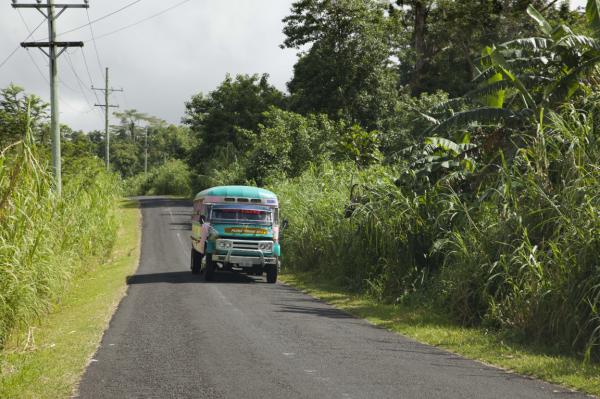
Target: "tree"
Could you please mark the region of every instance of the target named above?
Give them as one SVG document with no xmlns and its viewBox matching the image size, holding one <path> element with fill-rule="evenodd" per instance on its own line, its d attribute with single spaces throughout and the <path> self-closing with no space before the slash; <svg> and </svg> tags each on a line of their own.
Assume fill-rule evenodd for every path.
<svg viewBox="0 0 600 399">
<path fill-rule="evenodd" d="M 120 119 L 120 125 L 113 126 L 113 129 L 116 130 L 118 135 L 124 138 L 127 137 L 133 142 L 137 141 L 139 135 L 143 133 L 139 132 L 142 128 L 141 124 L 150 125 L 158 125 L 166 123 L 160 119 L 138 111 L 134 109 L 130 109 L 122 112 L 114 112 L 113 115 Z"/>
<path fill-rule="evenodd" d="M 288 86 L 291 96 L 291 106 L 293 110 L 302 113 L 324 113 L 334 119 L 343 119 L 377 129 L 379 121 L 393 106 L 397 80 L 391 65 L 390 33 L 385 12 L 385 8 L 381 2 L 372 0 L 301 0 L 293 3 L 291 14 L 283 19 L 285 36 L 284 47 L 299 49 L 310 48 L 300 52 L 298 61 L 294 67 L 294 75 Z"/>
<path fill-rule="evenodd" d="M 141 159 L 139 148 L 135 143 L 119 140 L 121 141 L 115 141 L 111 146 L 111 167 L 123 177 L 125 178 L 133 176 L 143 171 L 143 159 Z"/>
<path fill-rule="evenodd" d="M 250 136 L 255 137 L 254 146 L 248 156 L 247 177 L 260 185 L 264 184 L 265 180 L 273 176 L 296 177 L 306 170 L 310 163 L 318 163 L 329 155 L 334 145 L 332 140 L 336 137 L 339 124 L 328 119 L 326 115 L 310 115 L 306 116 L 272 107 L 264 115 L 265 120 L 258 128 L 256 132 L 246 132 Z"/>
<path fill-rule="evenodd" d="M 192 141 L 190 129 L 186 127 L 171 125 L 163 126 L 151 126 L 147 127 L 148 141 L 148 164 L 149 168 L 161 165 L 168 160 L 180 159 L 181 160 L 187 159 L 192 146 Z"/>
<path fill-rule="evenodd" d="M 268 83 L 268 74 L 260 75 L 237 75 L 235 79 L 228 75 L 218 88 L 206 95 L 200 93 L 193 96 L 190 101 L 186 103 L 186 112 L 183 122 L 189 126 L 196 139 L 196 146 L 192 163 L 198 165 L 208 155 L 226 147 L 231 146 L 241 153 L 245 152 L 251 147 L 251 143 L 241 131 L 257 129 L 259 123 L 263 121 L 263 114 L 271 105 L 279 106 L 283 104 L 284 96 L 280 91 Z"/>
<path fill-rule="evenodd" d="M 48 105 L 35 95 L 27 95 L 22 88 L 11 83 L 7 88 L 0 90 L 0 149 L 23 138 L 25 134 L 27 126 L 27 116 L 29 112 L 29 125 L 37 142 L 43 144 L 47 144 L 49 137 L 47 128 L 44 126 L 47 119 L 47 109 Z"/>
<path fill-rule="evenodd" d="M 527 6 L 531 4 L 543 11 L 547 18 L 554 21 L 566 20 L 573 23 L 579 14 L 569 11 L 568 5 L 555 8 L 557 1 L 539 0 L 527 1 L 513 0 L 460 1 L 452 0 L 396 0 L 390 7 L 390 17 L 396 36 L 393 42 L 396 48 L 396 55 L 401 61 L 398 67 L 402 84 L 409 84 L 413 96 L 425 92 L 433 92 L 441 89 L 457 97 L 472 88 L 471 82 L 477 74 L 477 57 L 481 48 L 510 40 L 517 35 L 532 35 L 535 30 L 535 25 L 526 15 Z"/>
<path fill-rule="evenodd" d="M 97 153 L 100 146 L 99 146 L 91 140 L 90 136 L 81 131 L 74 131 L 69 127 L 65 125 L 61 125 L 61 133 L 63 137 L 62 152 L 63 157 L 72 159 L 77 158 L 90 157 L 94 157 L 98 158 Z"/>
</svg>

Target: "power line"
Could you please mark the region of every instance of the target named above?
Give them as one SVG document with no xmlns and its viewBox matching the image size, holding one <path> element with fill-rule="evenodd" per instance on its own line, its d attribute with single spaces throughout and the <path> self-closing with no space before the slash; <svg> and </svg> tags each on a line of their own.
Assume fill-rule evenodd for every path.
<svg viewBox="0 0 600 399">
<path fill-rule="evenodd" d="M 45 80 L 46 83 L 49 83 L 49 81 L 47 77 L 42 73 L 41 69 L 34 58 L 29 51 L 29 49 L 26 49 L 26 53 L 27 53 L 30 59 L 39 73 L 41 77 Z"/>
<path fill-rule="evenodd" d="M 2 68 L 12 57 L 19 49 L 21 46 L 19 45 L 15 47 L 15 48 L 0 64 L 0 68 Z M 40 26 L 46 22 L 45 20 L 42 20 L 36 27 L 33 31 L 31 31 L 27 37 L 22 41 L 24 41 L 28 40 L 40 27 Z"/>
<path fill-rule="evenodd" d="M 28 47 L 26 50 L 27 54 L 42 78 L 44 79 L 46 83 L 50 83 L 47 77 L 42 73 L 41 69 L 36 61 L 29 51 Z M 18 8 L 17 11 L 23 24 L 24 24 L 26 29 L 29 34 L 28 38 L 33 37 L 34 33 L 29 27 L 29 26 L 25 20 L 20 10 Z M 41 26 L 41 24 L 37 26 Z M 35 38 L 32 39 L 35 40 Z M 44 22 L 43 20 L 42 23 Z"/>
<path fill-rule="evenodd" d="M 89 13 L 87 9 L 86 8 L 86 13 L 89 24 L 87 25 L 89 26 L 92 37 L 93 44 L 98 64 L 100 72 L 100 76 L 103 77 L 103 74 L 102 69 L 103 69 L 98 50 L 94 36 L 94 34 L 91 22 L 89 22 L 90 20 Z"/>
<path fill-rule="evenodd" d="M 90 90 L 93 86 L 93 80 L 91 76 L 90 70 L 85 56 L 85 52 L 83 48 L 82 49 L 81 54 L 83 59 L 85 68 L 88 78 L 90 82 Z M 96 104 L 97 103 L 101 102 L 95 90 L 92 90 L 93 93 L 96 100 Z M 100 109 L 94 107 L 98 112 L 98 116 L 102 117 L 102 113 Z"/>
<path fill-rule="evenodd" d="M 33 36 L 33 33 L 29 27 L 29 26 L 25 20 L 20 10 L 18 8 L 17 11 L 23 24 L 25 25 L 26 29 L 30 36 Z M 34 39 L 35 41 L 35 38 Z"/>
<path fill-rule="evenodd" d="M 87 74 L 90 81 L 90 87 L 94 86 L 93 85 L 93 79 L 92 79 L 88 63 L 87 64 L 87 60 L 85 56 L 85 51 L 82 49 L 81 53 L 83 58 L 84 63 Z M 96 99 L 96 103 L 100 101 L 95 91 L 93 91 L 94 95 Z"/>
<path fill-rule="evenodd" d="M 90 108 L 95 109 L 91 104 L 83 88 L 84 85 L 81 79 L 77 73 L 75 69 L 69 53 L 70 52 L 66 51 L 67 61 L 73 74 L 75 77 L 79 88 L 86 102 Z"/>
<path fill-rule="evenodd" d="M 116 30 L 100 35 L 95 38 L 89 39 L 83 42 L 88 42 L 91 40 L 97 40 L 105 37 L 122 31 L 159 16 L 180 6 L 191 1 L 192 0 L 184 0 L 172 6 L 157 13 L 140 20 L 134 23 L 125 26 Z"/>
<path fill-rule="evenodd" d="M 122 99 L 124 103 L 125 107 L 125 109 L 129 109 L 129 105 L 127 99 L 127 97 L 124 90 L 123 92 L 121 92 Z"/>
<path fill-rule="evenodd" d="M 39 65 L 28 49 L 26 49 L 26 52 L 34 65 L 39 74 L 46 83 L 49 83 L 49 81 L 42 71 Z M 76 111 L 75 107 L 71 104 L 69 102 L 65 101 L 63 97 L 59 95 L 59 97 L 60 101 L 66 105 L 71 111 Z M 62 84 L 66 87 L 73 91 L 75 91 L 67 85 L 60 79 L 59 79 Z M 92 108 L 94 108 L 89 103 L 88 101 L 88 105 Z"/>
<path fill-rule="evenodd" d="M 83 28 L 107 18 L 136 4 L 137 3 L 141 2 L 143 0 L 136 0 L 126 5 L 121 8 L 107 14 L 94 20 L 90 21 L 88 16 L 88 23 L 71 29 L 65 31 L 57 34 L 57 36 L 59 36 L 76 31 Z"/>
</svg>

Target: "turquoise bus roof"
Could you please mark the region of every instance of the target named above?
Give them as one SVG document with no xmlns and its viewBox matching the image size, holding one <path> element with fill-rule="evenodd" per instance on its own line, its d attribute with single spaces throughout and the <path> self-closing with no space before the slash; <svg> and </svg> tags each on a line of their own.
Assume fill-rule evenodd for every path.
<svg viewBox="0 0 600 399">
<path fill-rule="evenodd" d="M 201 191 L 196 195 L 195 200 L 200 198 L 209 196 L 212 197 L 241 197 L 259 199 L 277 199 L 276 194 L 268 190 L 256 187 L 246 186 L 217 186 Z"/>
</svg>

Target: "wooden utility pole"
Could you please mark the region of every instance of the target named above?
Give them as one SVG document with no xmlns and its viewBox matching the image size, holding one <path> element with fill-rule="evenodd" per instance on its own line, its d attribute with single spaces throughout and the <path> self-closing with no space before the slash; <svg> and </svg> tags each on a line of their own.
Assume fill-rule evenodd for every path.
<svg viewBox="0 0 600 399">
<path fill-rule="evenodd" d="M 117 89 L 109 88 L 109 70 L 108 66 L 105 70 L 105 88 L 94 88 L 92 85 L 92 89 L 95 90 L 104 91 L 105 103 L 103 104 L 95 104 L 95 106 L 104 107 L 105 109 L 105 161 L 107 172 L 110 167 L 110 146 L 109 123 L 109 108 L 118 108 L 118 105 L 113 105 L 109 104 L 109 94 L 113 92 L 122 91 L 124 89 Z"/>
<path fill-rule="evenodd" d="M 38 48 L 49 57 L 50 85 L 51 128 L 53 173 L 55 180 L 55 187 L 56 191 L 60 196 L 62 188 L 61 167 L 61 141 L 59 115 L 58 84 L 58 74 L 57 61 L 59 56 L 69 47 L 83 47 L 83 42 L 79 41 L 75 42 L 57 42 L 56 37 L 55 20 L 68 8 L 89 8 L 88 0 L 84 0 L 84 4 L 54 4 L 54 0 L 47 0 L 44 5 L 40 0 L 35 4 L 18 4 L 16 0 L 12 0 L 12 8 L 35 8 L 48 20 L 49 42 L 24 42 L 20 45 L 25 48 L 33 47 Z M 55 9 L 60 9 L 57 14 Z M 43 49 L 48 47 L 48 52 Z"/>
<path fill-rule="evenodd" d="M 147 175 L 148 156 L 148 133 L 149 127 L 147 126 L 145 130 L 145 144 L 144 148 L 145 150 L 144 169 L 144 174 Z"/>
</svg>

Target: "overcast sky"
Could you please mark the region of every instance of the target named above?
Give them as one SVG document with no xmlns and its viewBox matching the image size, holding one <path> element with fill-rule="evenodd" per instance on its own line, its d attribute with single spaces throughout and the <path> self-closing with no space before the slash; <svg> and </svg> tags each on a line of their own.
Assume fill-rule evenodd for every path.
<svg viewBox="0 0 600 399">
<path fill-rule="evenodd" d="M 288 14 L 292 0 L 191 0 L 159 16 L 117 33 L 105 37 L 101 36 L 179 4 L 183 0 L 143 0 L 126 9 L 92 25 L 99 57 L 97 58 L 89 26 L 58 37 L 59 40 L 81 40 L 86 43 L 83 49 L 71 49 L 59 59 L 61 122 L 82 130 L 103 129 L 103 118 L 100 107 L 92 107 L 96 100 L 91 90 L 83 56 L 85 56 L 94 86 L 103 87 L 103 67 L 109 67 L 111 86 L 125 89 L 124 94 L 114 93 L 110 101 L 128 109 L 132 108 L 164 119 L 172 123 L 179 123 L 184 111 L 184 102 L 196 93 L 212 91 L 224 78 L 226 73 L 268 73 L 272 84 L 283 90 L 291 75 L 296 56 L 293 50 L 283 50 L 278 47 L 283 41 L 281 19 Z M 47 57 L 37 49 L 19 49 L 0 70 L 0 87 L 5 87 L 12 82 L 47 100 L 49 91 Z M 0 0 L 0 63 L 28 36 L 28 29 L 34 29 L 44 18 L 34 9 L 12 9 L 9 0 Z M 135 0 L 90 0 L 89 16 L 92 21 L 128 4 Z M 86 9 L 67 9 L 57 21 L 57 32 L 62 32 L 87 23 Z M 32 37 L 38 41 L 47 38 L 47 25 L 43 24 Z M 82 83 L 84 96 L 70 65 L 70 60 Z M 83 3 L 83 0 L 61 0 L 60 3 Z M 19 3 L 32 3 L 34 0 L 19 0 Z M 103 93 L 97 92 L 101 102 Z"/>
<path fill-rule="evenodd" d="M 61 122 L 86 131 L 103 128 L 103 118 L 100 107 L 93 107 L 96 99 L 89 85 L 104 87 L 103 70 L 109 66 L 111 87 L 125 89 L 124 93 L 113 93 L 111 103 L 117 104 L 123 109 L 135 109 L 161 118 L 172 123 L 179 123 L 184 111 L 184 103 L 195 93 L 212 91 L 224 78 L 226 73 L 268 73 L 272 84 L 282 90 L 291 76 L 296 57 L 295 51 L 279 49 L 283 40 L 281 19 L 288 15 L 292 0 L 139 0 L 136 4 L 92 25 L 97 47 L 96 53 L 89 26 L 61 36 L 59 40 L 85 41 L 84 49 L 71 49 L 59 59 Z M 19 49 L 0 69 L 0 87 L 5 87 L 12 82 L 47 100 L 49 91 L 47 57 L 36 49 Z M 0 63 L 13 51 L 44 18 L 35 9 L 12 9 L 10 0 L 0 0 Z M 136 0 L 90 0 L 89 17 L 92 21 L 121 8 Z M 57 32 L 63 32 L 88 23 L 86 9 L 68 9 L 57 21 Z M 114 34 L 102 36 L 161 12 L 173 6 L 178 6 L 161 15 Z M 44 40 L 47 36 L 47 25 L 43 23 L 30 40 Z M 583 6 L 586 0 L 571 0 L 572 6 Z M 80 3 L 84 0 L 65 0 L 59 2 Z M 32 3 L 34 0 L 19 0 L 19 3 Z M 85 66 L 84 56 L 87 63 L 92 83 Z M 97 92 L 101 103 L 103 92 Z"/>
</svg>

